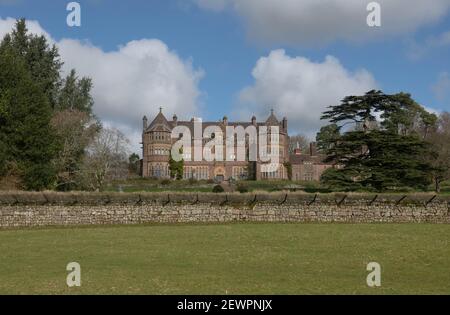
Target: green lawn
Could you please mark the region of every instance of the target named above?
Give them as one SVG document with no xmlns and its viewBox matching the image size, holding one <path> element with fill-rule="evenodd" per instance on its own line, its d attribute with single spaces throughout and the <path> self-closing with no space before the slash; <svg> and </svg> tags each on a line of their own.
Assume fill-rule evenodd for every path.
<svg viewBox="0 0 450 315">
<path fill-rule="evenodd" d="M 227 224 L 223 225 L 163 225 L 124 227 L 109 227 L 21 230 L 0 231 L 0 294 L 87 294 L 117 294 L 121 293 L 138 294 L 344 294 L 450 294 L 450 225 L 408 224 L 399 225 L 389 224 L 352 225 L 348 224 Z M 366 284 L 366 264 L 372 260 L 382 265 L 382 287 L 369 289 Z M 70 289 L 66 287 L 66 264 L 73 261 L 81 263 L 82 288 Z"/>
</svg>

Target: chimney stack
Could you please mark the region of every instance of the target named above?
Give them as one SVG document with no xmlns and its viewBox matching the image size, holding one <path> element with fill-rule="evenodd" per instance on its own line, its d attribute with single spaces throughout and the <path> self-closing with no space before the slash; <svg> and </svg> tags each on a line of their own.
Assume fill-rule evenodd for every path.
<svg viewBox="0 0 450 315">
<path fill-rule="evenodd" d="M 301 155 L 301 149 L 299 143 L 300 142 L 297 142 L 296 147 L 294 150 L 294 155 L 299 156 L 297 155 Z"/>
<path fill-rule="evenodd" d="M 317 149 L 316 142 L 311 142 L 310 145 L 310 155 L 313 156 L 317 156 Z"/>
<path fill-rule="evenodd" d="M 148 120 L 146 116 L 144 116 L 143 119 L 143 130 L 145 131 L 147 129 L 148 125 Z"/>
</svg>

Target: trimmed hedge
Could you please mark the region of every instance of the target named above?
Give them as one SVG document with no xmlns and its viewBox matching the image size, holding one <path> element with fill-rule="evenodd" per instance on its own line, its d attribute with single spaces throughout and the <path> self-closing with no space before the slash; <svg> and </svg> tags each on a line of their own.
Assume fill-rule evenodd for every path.
<svg viewBox="0 0 450 315">
<path fill-rule="evenodd" d="M 301 192 L 281 192 L 267 193 L 263 192 L 255 193 L 199 193 L 173 192 L 165 193 L 161 192 L 141 193 L 99 193 L 77 192 L 62 193 L 52 192 L 21 192 L 0 192 L 0 205 L 29 205 L 36 204 L 91 205 L 122 204 L 137 205 L 145 203 L 159 203 L 163 204 L 174 203 L 216 203 L 221 204 L 225 202 L 239 204 L 250 204 L 256 202 L 285 203 L 291 203 L 309 205 L 316 203 L 336 205 L 349 204 L 393 204 L 400 205 L 409 204 L 426 206 L 435 202 L 441 202 L 450 203 L 450 195 L 440 195 L 424 193 L 422 194 L 397 194 L 343 193 L 313 194 Z"/>
</svg>

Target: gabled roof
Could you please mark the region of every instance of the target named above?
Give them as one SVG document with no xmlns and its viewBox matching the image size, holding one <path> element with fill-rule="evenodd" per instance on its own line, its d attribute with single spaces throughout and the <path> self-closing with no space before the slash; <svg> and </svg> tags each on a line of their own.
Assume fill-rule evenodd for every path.
<svg viewBox="0 0 450 315">
<path fill-rule="evenodd" d="M 271 114 L 266 121 L 266 124 L 272 126 L 279 125 L 279 122 L 274 114 L 274 112 L 275 111 L 271 110 Z"/>
<path fill-rule="evenodd" d="M 146 131 L 150 131 L 155 129 L 159 127 L 170 131 L 171 126 L 163 114 L 161 108 L 160 111 L 148 127 Z"/>
</svg>

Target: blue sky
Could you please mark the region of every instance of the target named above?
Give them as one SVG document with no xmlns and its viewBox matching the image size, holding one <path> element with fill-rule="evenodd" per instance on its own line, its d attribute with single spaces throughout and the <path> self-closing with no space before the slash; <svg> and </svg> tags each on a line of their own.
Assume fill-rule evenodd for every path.
<svg viewBox="0 0 450 315">
<path fill-rule="evenodd" d="M 389 93 L 403 91 L 411 93 L 420 104 L 436 110 L 450 110 L 450 17 L 450 0 L 422 1 L 397 0 L 398 7 L 381 0 L 382 26 L 378 29 L 371 29 L 363 24 L 368 13 L 348 4 L 355 1 L 330 0 L 337 8 L 315 8 L 310 0 L 283 0 L 279 1 L 261 0 L 260 6 L 253 0 L 248 0 L 245 5 L 237 0 L 176 0 L 169 1 L 145 0 L 118 1 L 81 0 L 82 27 L 68 27 L 66 21 L 68 0 L 0 0 L 0 19 L 25 17 L 35 22 L 59 45 L 63 39 L 77 40 L 81 47 L 95 48 L 103 53 L 98 56 L 113 54 L 134 40 L 157 39 L 170 51 L 155 59 L 164 61 L 173 57 L 182 63 L 180 76 L 177 70 L 170 74 L 160 73 L 147 63 L 149 76 L 153 71 L 162 80 L 149 78 L 149 85 L 140 88 L 150 90 L 143 94 L 149 101 L 143 105 L 123 104 L 124 115 L 121 114 L 120 104 L 114 105 L 109 116 L 108 100 L 120 99 L 126 103 L 126 94 L 108 98 L 100 93 L 111 93 L 121 85 L 114 83 L 107 92 L 97 90 L 94 94 L 98 99 L 100 116 L 111 123 L 121 125 L 130 134 L 138 134 L 138 128 L 133 128 L 133 120 L 140 127 L 139 116 L 154 114 L 159 106 L 164 106 L 169 117 L 176 111 L 189 118 L 189 114 L 201 116 L 205 119 L 216 120 L 226 115 L 236 119 L 249 119 L 254 112 L 261 120 L 271 107 L 278 113 L 288 117 L 292 131 L 312 135 L 320 125 L 317 113 L 327 105 L 337 102 L 345 93 L 359 92 L 373 85 Z M 70 49 L 62 48 L 64 60 L 68 60 L 70 67 L 80 68 L 80 74 L 94 76 L 95 87 L 108 89 L 107 85 L 97 81 L 109 81 L 82 69 L 89 54 L 70 55 Z M 169 80 L 163 86 L 170 85 L 171 75 L 175 84 L 166 94 L 182 92 L 176 99 L 153 95 L 151 90 L 165 91 L 158 82 Z M 342 76 L 349 77 L 349 82 L 340 88 L 335 82 Z M 310 84 L 306 81 L 320 71 L 325 71 L 321 77 Z M 272 85 L 277 76 L 285 83 Z M 121 120 L 127 113 L 134 110 L 135 114 Z M 152 48 L 145 46 L 148 55 L 154 53 Z M 148 78 L 143 73 L 134 71 L 141 78 Z M 334 61 L 326 62 L 326 56 L 332 56 Z M 126 76 L 125 81 L 130 82 L 134 78 Z M 286 73 L 290 69 L 299 73 Z M 322 98 L 329 93 L 331 98 Z M 264 9 L 262 2 L 268 3 Z"/>
</svg>

